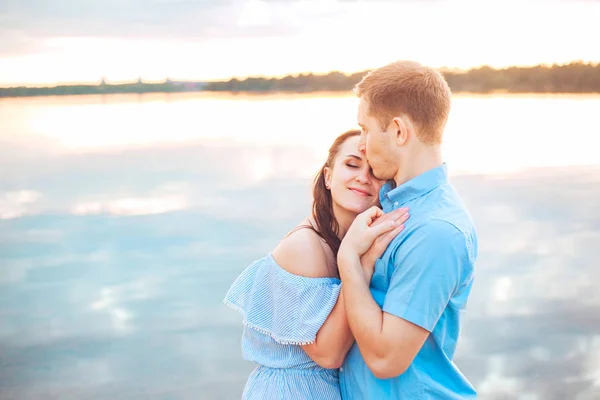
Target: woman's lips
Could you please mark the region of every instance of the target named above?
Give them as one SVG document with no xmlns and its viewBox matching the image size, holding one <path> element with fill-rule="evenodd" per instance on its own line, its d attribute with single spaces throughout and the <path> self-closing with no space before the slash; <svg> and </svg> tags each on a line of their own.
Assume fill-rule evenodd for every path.
<svg viewBox="0 0 600 400">
<path fill-rule="evenodd" d="M 367 197 L 367 196 L 371 196 L 371 194 L 363 190 L 354 188 L 348 188 L 352 191 L 359 195 Z"/>
</svg>

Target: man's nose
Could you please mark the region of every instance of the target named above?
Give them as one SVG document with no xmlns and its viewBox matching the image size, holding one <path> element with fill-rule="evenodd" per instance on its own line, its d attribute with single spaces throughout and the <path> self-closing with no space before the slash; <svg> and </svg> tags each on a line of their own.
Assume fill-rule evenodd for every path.
<svg viewBox="0 0 600 400">
<path fill-rule="evenodd" d="M 364 134 L 361 134 L 359 142 L 358 147 L 359 152 L 364 153 L 366 152 L 366 141 L 364 137 Z"/>
</svg>

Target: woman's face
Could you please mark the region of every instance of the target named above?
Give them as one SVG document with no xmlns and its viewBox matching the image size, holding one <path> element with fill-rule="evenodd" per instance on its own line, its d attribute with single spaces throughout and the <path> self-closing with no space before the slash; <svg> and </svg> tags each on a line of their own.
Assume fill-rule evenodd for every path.
<svg viewBox="0 0 600 400">
<path fill-rule="evenodd" d="M 331 191 L 334 208 L 336 207 L 358 214 L 366 210 L 372 206 L 378 204 L 378 197 L 380 188 L 386 181 L 374 178 L 370 167 L 366 160 L 365 156 L 358 151 L 359 136 L 355 136 L 347 139 L 341 146 L 334 160 L 332 167 L 325 169 L 325 178 Z"/>
</svg>

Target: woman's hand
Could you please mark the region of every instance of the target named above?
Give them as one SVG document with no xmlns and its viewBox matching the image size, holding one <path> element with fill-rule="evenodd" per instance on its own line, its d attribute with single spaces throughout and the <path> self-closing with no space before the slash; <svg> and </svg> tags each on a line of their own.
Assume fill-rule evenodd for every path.
<svg viewBox="0 0 600 400">
<path fill-rule="evenodd" d="M 408 208 L 401 208 L 385 214 L 378 207 L 374 206 L 357 216 L 348 230 L 342 241 L 339 252 L 348 255 L 354 255 L 360 257 L 366 255 L 366 262 L 372 259 L 373 265 L 377 258 L 379 258 L 389 243 L 403 228 L 403 224 L 408 218 Z"/>
<path fill-rule="evenodd" d="M 407 209 L 398 219 L 399 225 L 395 228 L 378 236 L 374 241 L 369 249 L 361 257 L 361 264 L 366 281 L 370 282 L 374 269 L 376 261 L 381 257 L 391 242 L 404 228 L 404 222 L 408 219 L 409 214 Z M 373 222 L 374 225 L 381 222 L 377 220 Z"/>
</svg>

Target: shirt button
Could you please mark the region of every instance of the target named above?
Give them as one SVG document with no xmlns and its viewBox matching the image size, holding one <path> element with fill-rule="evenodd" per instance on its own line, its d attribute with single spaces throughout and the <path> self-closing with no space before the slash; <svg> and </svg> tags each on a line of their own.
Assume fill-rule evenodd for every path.
<svg viewBox="0 0 600 400">
<path fill-rule="evenodd" d="M 343 371 L 343 367 L 340 367 L 339 371 L 340 369 L 340 372 Z"/>
<path fill-rule="evenodd" d="M 396 206 L 398 206 L 399 203 L 397 201 L 393 204 Z"/>
</svg>

